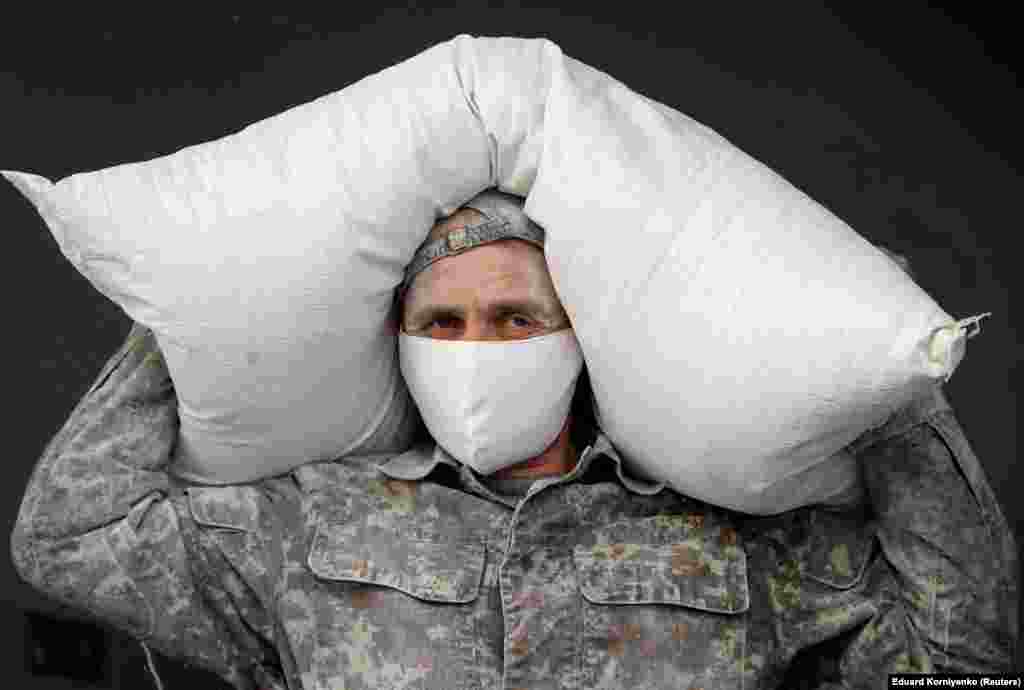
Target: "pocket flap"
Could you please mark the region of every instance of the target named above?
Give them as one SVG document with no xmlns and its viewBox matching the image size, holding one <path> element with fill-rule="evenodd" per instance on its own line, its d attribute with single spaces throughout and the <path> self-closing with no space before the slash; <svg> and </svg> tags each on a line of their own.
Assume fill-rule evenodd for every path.
<svg viewBox="0 0 1024 690">
<path fill-rule="evenodd" d="M 191 511 L 194 518 L 198 523 L 209 526 L 226 528 L 256 533 L 259 529 L 259 496 L 255 488 L 244 486 L 229 486 L 225 487 L 191 487 L 186 490 Z"/>
<path fill-rule="evenodd" d="M 485 565 L 486 548 L 484 541 L 446 540 L 440 534 L 436 540 L 413 538 L 394 531 L 365 524 L 334 523 L 322 520 L 318 526 L 308 554 L 308 566 L 317 577 L 328 580 L 358 582 L 392 588 L 421 600 L 450 603 L 467 603 L 477 599 Z"/>
<path fill-rule="evenodd" d="M 749 597 L 745 552 L 731 539 L 724 541 L 717 535 L 699 529 L 676 541 L 652 543 L 636 539 L 624 542 L 603 542 L 591 547 L 575 547 L 575 557 L 582 595 L 593 604 L 630 605 L 655 604 L 681 606 L 721 614 L 739 614 L 749 609 Z"/>
</svg>

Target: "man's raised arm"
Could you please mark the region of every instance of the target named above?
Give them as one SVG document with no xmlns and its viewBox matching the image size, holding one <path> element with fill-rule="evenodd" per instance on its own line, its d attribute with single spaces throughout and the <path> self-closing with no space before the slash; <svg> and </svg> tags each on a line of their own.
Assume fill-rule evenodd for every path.
<svg viewBox="0 0 1024 690">
<path fill-rule="evenodd" d="M 110 359 L 57 435 L 49 442 L 30 479 L 11 538 L 12 560 L 21 578 L 46 595 L 121 629 L 164 653 L 217 673 L 240 689 L 249 685 L 238 669 L 252 665 L 263 642 L 231 619 L 245 618 L 247 612 L 210 604 L 218 599 L 216 578 L 195 577 L 193 560 L 215 558 L 203 552 L 185 498 L 172 488 L 172 481 L 165 471 L 178 431 L 176 396 L 153 334 L 136 324 L 121 349 Z"/>
<path fill-rule="evenodd" d="M 847 651 L 846 672 L 853 676 L 876 673 L 879 667 L 891 663 L 901 670 L 962 673 L 982 673 L 1013 670 L 1015 649 L 1019 641 L 1017 551 L 1014 537 L 981 466 L 940 387 L 899 415 L 882 429 L 859 441 L 859 455 L 874 513 L 888 577 L 880 578 L 879 610 L 871 633 L 858 636 Z M 887 659 L 880 649 L 899 641 L 908 643 L 897 656 Z"/>
</svg>

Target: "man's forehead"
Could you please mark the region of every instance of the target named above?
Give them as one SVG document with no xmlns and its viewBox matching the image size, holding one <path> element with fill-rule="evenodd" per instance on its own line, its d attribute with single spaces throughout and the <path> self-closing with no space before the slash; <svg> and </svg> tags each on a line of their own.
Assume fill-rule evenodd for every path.
<svg viewBox="0 0 1024 690">
<path fill-rule="evenodd" d="M 428 267 L 416 279 L 407 296 L 407 309 L 417 312 L 434 308 L 447 307 L 458 309 L 463 305 L 471 303 L 484 310 L 499 307 L 506 303 L 527 304 L 532 303 L 550 311 L 559 310 L 560 306 L 542 253 L 527 243 L 515 240 L 484 245 L 459 255 L 445 258 Z M 511 244 L 522 245 L 513 249 Z M 506 244 L 504 248 L 497 245 Z"/>
<path fill-rule="evenodd" d="M 510 239 L 497 241 L 471 249 L 461 254 L 443 258 L 430 265 L 417 276 L 415 282 L 424 287 L 434 290 L 466 288 L 483 288 L 496 285 L 531 285 L 546 286 L 551 283 L 543 252 L 521 240 Z"/>
</svg>

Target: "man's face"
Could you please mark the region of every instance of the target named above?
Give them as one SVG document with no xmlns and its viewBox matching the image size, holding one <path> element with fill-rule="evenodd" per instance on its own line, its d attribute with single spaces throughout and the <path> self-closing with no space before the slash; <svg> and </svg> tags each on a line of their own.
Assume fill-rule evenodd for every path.
<svg viewBox="0 0 1024 690">
<path fill-rule="evenodd" d="M 404 299 L 402 321 L 403 330 L 410 335 L 448 340 L 493 341 L 525 339 L 570 327 L 570 322 L 557 296 L 542 251 L 526 241 L 511 239 L 495 241 L 438 261 L 417 275 Z M 435 227 L 432 236 L 442 235 L 480 216 L 462 211 Z"/>
</svg>

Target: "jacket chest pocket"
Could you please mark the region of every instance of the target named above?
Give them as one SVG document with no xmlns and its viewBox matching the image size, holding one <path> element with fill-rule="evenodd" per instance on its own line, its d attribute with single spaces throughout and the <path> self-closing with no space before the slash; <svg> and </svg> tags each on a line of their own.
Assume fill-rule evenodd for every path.
<svg viewBox="0 0 1024 690">
<path fill-rule="evenodd" d="M 736 534 L 729 527 L 710 527 L 678 532 L 675 539 L 667 534 L 645 529 L 643 524 L 632 523 L 628 535 L 600 535 L 597 546 L 576 548 L 574 554 L 582 603 L 584 687 L 704 688 L 739 688 L 746 661 L 744 613 L 749 607 L 745 552 L 736 544 Z"/>
<path fill-rule="evenodd" d="M 332 524 L 325 521 L 318 526 L 310 548 L 307 565 L 317 584 L 311 596 L 296 611 L 301 619 L 291 623 L 292 629 L 306 628 L 311 634 L 310 665 L 305 679 L 308 687 L 315 688 L 457 688 L 473 686 L 476 671 L 477 607 L 486 558 L 484 541 L 416 537 L 364 524 Z"/>
</svg>

